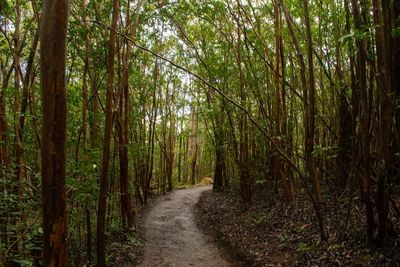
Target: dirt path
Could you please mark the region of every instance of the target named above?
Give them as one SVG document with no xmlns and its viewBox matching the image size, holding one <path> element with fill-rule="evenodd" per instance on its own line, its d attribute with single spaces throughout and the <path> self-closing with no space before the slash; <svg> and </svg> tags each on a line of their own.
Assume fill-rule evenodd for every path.
<svg viewBox="0 0 400 267">
<path fill-rule="evenodd" d="M 212 188 L 209 186 L 204 186 L 181 190 L 178 190 L 164 197 L 154 204 L 153 208 L 146 216 L 144 222 L 145 236 L 145 241 L 143 262 L 138 266 L 169 266 L 173 267 L 184 266 L 205 266 L 209 267 L 216 266 L 235 266 L 224 257 L 222 252 L 217 248 L 209 238 L 205 236 L 197 226 L 195 220 L 195 216 L 193 212 L 194 206 L 197 202 L 201 193 Z"/>
</svg>

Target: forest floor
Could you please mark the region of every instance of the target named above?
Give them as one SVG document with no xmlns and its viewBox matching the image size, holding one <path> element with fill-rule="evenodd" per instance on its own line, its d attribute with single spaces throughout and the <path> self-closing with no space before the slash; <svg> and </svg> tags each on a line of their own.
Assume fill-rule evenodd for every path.
<svg viewBox="0 0 400 267">
<path fill-rule="evenodd" d="M 400 239 L 395 237 L 390 239 L 385 247 L 378 248 L 370 245 L 366 238 L 364 220 L 365 216 L 364 209 L 355 193 L 351 202 L 345 193 L 336 196 L 331 190 L 323 193 L 326 201 L 325 214 L 325 228 L 329 238 L 324 243 L 320 242 L 318 229 L 315 225 L 316 220 L 308 198 L 303 194 L 298 195 L 295 204 L 287 205 L 271 193 L 265 192 L 256 192 L 255 201 L 250 205 L 245 205 L 237 194 L 230 192 L 217 193 L 205 190 L 196 206 L 198 220 L 204 231 L 210 234 L 239 258 L 247 262 L 247 266 L 400 266 Z M 398 234 L 399 232 L 400 224 L 398 219 L 393 219 L 393 225 Z"/>
<path fill-rule="evenodd" d="M 195 206 L 201 194 L 207 191 L 211 191 L 211 186 L 200 186 L 186 189 L 176 190 L 169 194 L 158 198 L 153 202 L 145 213 L 142 222 L 140 222 L 139 231 L 142 231 L 143 254 L 137 266 L 183 266 L 202 266 L 206 267 L 229 266 L 236 266 L 235 261 L 230 255 L 218 248 L 210 236 L 205 235 L 196 223 L 194 214 Z"/>
</svg>

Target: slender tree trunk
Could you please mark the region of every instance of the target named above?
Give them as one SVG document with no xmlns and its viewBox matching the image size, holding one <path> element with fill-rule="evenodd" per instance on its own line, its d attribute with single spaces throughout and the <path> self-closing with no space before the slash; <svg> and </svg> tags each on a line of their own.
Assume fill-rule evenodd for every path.
<svg viewBox="0 0 400 267">
<path fill-rule="evenodd" d="M 296 50 L 299 63 L 300 67 L 300 79 L 303 92 L 304 118 L 303 116 L 304 123 L 305 147 L 308 150 L 304 152 L 305 158 L 306 169 L 311 168 L 313 165 L 309 162 L 311 157 L 307 157 L 308 153 L 310 153 L 307 141 L 309 138 L 310 133 L 309 120 L 310 115 L 307 86 L 306 74 L 306 70 L 304 61 L 304 57 L 299 43 L 294 31 L 290 17 L 284 1 L 280 0 L 280 3 L 286 20 L 293 44 Z M 320 236 L 323 241 L 326 237 L 324 227 L 323 215 L 322 215 L 320 207 L 320 203 L 316 192 L 314 187 L 313 193 L 309 194 L 318 220 L 318 224 L 320 232 Z M 306 4 L 305 9 L 308 9 L 308 2 Z"/>
<path fill-rule="evenodd" d="M 95 81 L 92 79 L 90 87 L 90 96 L 88 104 L 89 104 L 89 116 L 90 138 L 90 144 L 91 148 L 96 148 L 96 149 L 100 147 L 100 136 L 99 117 L 100 113 L 99 112 L 99 102 L 97 98 L 97 91 L 98 89 Z"/>
<path fill-rule="evenodd" d="M 391 61 L 392 66 L 391 70 L 392 72 L 391 77 L 392 75 L 392 92 L 398 97 L 400 97 L 400 76 L 396 74 L 400 73 L 400 64 L 398 64 L 400 57 L 400 37 L 398 34 L 392 37 L 391 47 L 392 55 L 392 63 Z M 393 21 L 392 30 L 400 28 L 400 19 L 399 21 L 400 13 L 400 1 L 392 1 L 392 17 Z M 398 107 L 396 110 L 397 114 L 396 115 L 400 114 L 400 110 Z M 397 125 L 398 129 L 400 129 L 400 122 Z M 397 131 L 399 134 L 400 130 Z"/>
<path fill-rule="evenodd" d="M 85 208 L 86 222 L 86 230 L 87 234 L 86 239 L 87 260 L 88 263 L 90 267 L 90 265 L 92 261 L 92 237 L 91 220 L 91 216 L 90 211 L 88 207 Z"/>
<path fill-rule="evenodd" d="M 165 96 L 170 99 L 168 105 L 167 103 L 168 111 L 169 125 L 168 132 L 167 143 L 166 145 L 168 149 L 167 150 L 167 168 L 168 188 L 168 192 L 171 192 L 173 189 L 173 185 L 172 181 L 173 177 L 174 159 L 175 153 L 174 155 L 175 141 L 175 119 L 174 114 L 175 112 L 173 107 L 175 107 L 175 100 L 174 102 L 175 94 L 175 84 L 173 84 L 172 94 Z"/>
<path fill-rule="evenodd" d="M 400 99 L 400 75 L 398 75 L 400 72 L 400 36 L 398 35 L 396 36 L 392 36 L 391 43 L 391 79 L 392 93 L 396 99 Z M 400 138 L 398 138 L 400 135 L 400 108 L 396 106 L 395 111 L 395 120 L 396 122 L 395 135 L 393 135 L 393 144 L 395 148 L 395 151 L 400 151 Z M 392 29 L 400 29 L 400 20 L 398 19 L 400 16 L 400 1 L 392 1 L 392 14 L 393 22 Z M 398 158 L 392 163 L 392 169 L 393 175 L 396 179 L 397 184 L 400 184 L 400 159 Z"/>
<path fill-rule="evenodd" d="M 67 229 L 66 199 L 65 192 L 66 162 L 66 137 L 67 115 L 66 86 L 65 72 L 66 62 L 66 41 L 68 22 L 68 11 L 69 3 L 65 0 L 45 0 L 42 21 L 41 46 L 40 51 L 42 95 L 43 117 L 43 124 L 41 158 L 42 162 L 42 189 L 44 253 L 44 266 L 68 266 L 67 256 L 68 256 L 66 243 Z"/>
<path fill-rule="evenodd" d="M 20 86 L 22 78 L 20 59 L 20 32 L 21 16 L 21 12 L 18 0 L 17 0 L 15 5 L 16 13 L 16 17 L 14 38 L 14 71 L 15 93 L 14 109 L 15 119 L 14 129 L 15 133 L 15 144 L 16 166 L 16 179 L 18 182 L 18 195 L 20 199 L 23 199 L 25 178 L 24 153 L 24 148 L 22 136 L 22 132 L 20 124 Z"/>
<path fill-rule="evenodd" d="M 198 149 L 198 131 L 197 133 L 198 127 L 198 122 L 197 111 L 196 107 L 192 104 L 191 111 L 191 131 L 189 141 L 189 153 L 190 175 L 190 182 L 193 186 L 196 182 L 196 169 L 197 163 Z"/>
<path fill-rule="evenodd" d="M 307 168 L 310 180 L 312 183 L 316 197 L 316 198 L 319 203 L 323 203 L 323 200 L 321 191 L 319 178 L 316 174 L 316 170 L 315 161 L 313 154 L 315 138 L 315 117 L 316 113 L 315 108 L 315 82 L 314 75 L 313 52 L 313 43 L 310 24 L 308 2 L 310 0 L 303 0 L 304 20 L 306 28 L 307 50 L 308 65 L 309 71 L 308 70 L 309 78 L 308 76 L 309 88 L 308 104 L 307 106 L 308 112 L 307 116 L 308 124 L 308 134 L 305 139 L 305 155 Z"/>
<path fill-rule="evenodd" d="M 133 216 L 134 218 L 131 196 L 129 189 L 129 161 L 128 157 L 129 135 L 129 66 L 129 60 L 131 52 L 131 42 L 125 41 L 126 49 L 123 61 L 123 90 L 121 90 L 118 117 L 118 131 L 120 166 L 120 198 L 123 227 L 127 229 L 131 229 L 133 225 Z M 139 0 L 136 9 L 136 19 L 134 25 L 131 25 L 129 8 L 127 9 L 126 20 L 126 26 L 131 29 L 129 35 L 132 35 L 133 40 L 135 37 L 136 31 L 138 24 L 138 17 L 142 1 Z M 130 7 L 130 0 L 128 0 L 127 6 Z"/>
<path fill-rule="evenodd" d="M 82 130 L 83 152 L 83 159 L 85 170 L 88 166 L 89 161 L 88 152 L 87 124 L 88 98 L 88 86 L 89 64 L 89 55 L 90 49 L 88 36 L 86 35 L 85 39 L 84 64 L 83 74 L 82 81 Z M 92 259 L 92 235 L 91 222 L 90 205 L 87 203 L 85 203 L 86 230 L 86 245 L 87 261 L 90 266 Z M 88 17 L 83 15 L 82 19 L 83 25 L 86 30 L 88 29 Z M 87 8 L 88 0 L 82 0 L 82 6 L 83 10 Z M 87 177 L 84 178 L 87 179 Z"/>
<path fill-rule="evenodd" d="M 391 89 L 390 65 L 391 61 L 390 53 L 391 37 L 391 22 L 388 17 L 390 14 L 390 9 L 387 1 L 373 0 L 373 5 L 374 21 L 377 26 L 375 33 L 377 60 L 378 65 L 377 74 L 377 85 L 378 89 L 381 93 L 380 101 L 379 138 L 380 153 L 384 163 L 382 173 L 379 175 L 377 183 L 377 192 L 376 203 L 378 214 L 379 225 L 378 234 L 378 243 L 382 244 L 384 241 L 386 233 L 386 227 L 389 211 L 387 203 L 385 180 L 389 174 L 393 151 L 390 144 L 391 138 L 393 111 L 393 105 L 391 99 L 392 90 Z"/>
<path fill-rule="evenodd" d="M 336 161 L 337 166 L 336 177 L 337 185 L 342 188 L 345 188 L 346 186 L 352 162 L 352 142 L 351 144 L 352 136 L 352 119 L 350 109 L 349 102 L 347 98 L 348 94 L 348 89 L 345 82 L 345 79 L 342 68 L 342 55 L 340 47 L 340 23 L 338 20 L 335 26 L 335 38 L 337 41 L 335 51 L 335 55 L 337 59 L 336 68 L 336 73 L 338 78 L 339 88 L 338 87 L 339 97 L 338 95 L 339 101 L 338 107 L 339 115 L 339 132 L 338 155 Z M 346 32 L 350 29 L 350 25 L 347 26 L 347 21 L 346 23 Z"/>
<path fill-rule="evenodd" d="M 357 58 L 356 74 L 357 78 L 356 86 L 360 96 L 360 124 L 361 148 L 363 172 L 361 182 L 361 187 L 363 191 L 363 200 L 366 208 L 367 230 L 368 237 L 372 240 L 373 238 L 373 227 L 374 223 L 371 199 L 371 188 L 370 165 L 370 144 L 369 127 L 370 129 L 368 111 L 367 86 L 367 76 L 366 59 L 367 43 L 365 39 L 357 40 L 358 51 L 356 56 Z M 352 9 L 354 20 L 355 29 L 361 32 L 363 23 L 361 19 L 360 10 L 357 0 L 352 0 Z M 364 5 L 362 1 L 361 6 Z"/>
<path fill-rule="evenodd" d="M 110 36 L 108 46 L 108 55 L 107 68 L 108 78 L 106 95 L 105 126 L 104 131 L 103 150 L 102 167 L 100 181 L 100 191 L 98 205 L 97 228 L 97 265 L 100 267 L 105 267 L 105 221 L 107 202 L 109 165 L 110 157 L 110 150 L 112 130 L 113 113 L 112 110 L 113 90 L 114 84 L 114 63 L 116 40 L 116 32 L 110 29 Z M 119 14 L 119 0 L 113 0 L 112 28 L 116 30 Z"/>
<path fill-rule="evenodd" d="M 155 129 L 157 114 L 158 114 L 157 93 L 156 93 L 158 74 L 159 71 L 158 66 L 158 62 L 157 59 L 154 66 L 153 77 L 153 84 L 154 86 L 152 100 L 152 107 L 149 124 L 149 131 L 148 144 L 146 173 L 144 189 L 144 201 L 147 205 L 147 200 L 150 193 L 151 188 L 151 183 L 153 176 L 154 157 L 155 143 L 155 133 L 156 127 Z"/>
<path fill-rule="evenodd" d="M 182 159 L 181 161 L 182 155 L 182 134 L 181 132 L 179 136 L 179 140 L 178 157 L 178 183 L 180 183 L 182 178 L 181 179 L 182 174 L 181 165 Z M 181 128 L 182 130 L 182 127 Z"/>
<path fill-rule="evenodd" d="M 6 108 L 6 98 L 5 91 L 8 85 L 9 79 L 12 73 L 13 68 L 12 67 L 7 71 L 3 71 L 2 75 L 3 79 L 2 84 L 2 88 L 0 92 L 0 163 L 4 165 L 5 167 L 9 167 L 10 161 L 9 157 L 8 136 L 7 137 L 8 128 Z"/>
<path fill-rule="evenodd" d="M 239 125 L 239 163 L 240 175 L 239 179 L 241 195 L 243 200 L 246 202 L 251 202 L 252 195 L 251 190 L 251 185 L 249 173 L 248 150 L 248 133 L 247 116 L 244 114 L 240 114 Z M 237 39 L 235 55 L 239 73 L 239 81 L 240 103 L 242 106 L 246 106 L 247 100 L 246 92 L 245 87 L 245 80 L 244 73 L 242 65 L 241 44 L 241 34 L 242 36 L 240 24 L 241 13 L 240 4 L 237 0 L 238 8 L 238 16 L 236 19 L 237 35 Z"/>
<path fill-rule="evenodd" d="M 357 162 L 359 150 L 359 146 L 356 129 L 357 124 L 357 120 L 359 112 L 359 91 L 358 86 L 356 82 L 356 66 L 357 62 L 356 58 L 355 47 L 353 43 L 349 41 L 348 46 L 348 52 L 350 56 L 348 62 L 350 69 L 350 79 L 351 95 L 350 102 L 349 106 L 351 107 L 350 113 L 351 117 L 351 124 L 350 128 L 351 134 L 351 162 L 353 163 Z M 350 9 L 350 4 L 349 0 L 344 0 L 345 20 L 345 24 L 346 32 L 349 33 L 351 32 L 351 19 L 352 13 Z M 360 192 L 362 192 L 363 181 L 359 182 Z M 360 178 L 359 175 L 354 175 L 358 178 Z M 350 184 L 352 189 L 353 184 Z M 354 182 L 352 178 L 351 183 Z"/>
<path fill-rule="evenodd" d="M 288 120 L 287 97 L 287 93 L 285 81 L 286 79 L 286 65 L 284 51 L 284 47 L 282 35 L 282 27 L 281 25 L 279 43 L 280 49 L 281 73 L 282 104 L 283 121 L 282 122 L 282 131 L 284 136 L 283 149 L 285 149 L 287 154 L 291 159 L 292 156 L 292 139 L 289 135 L 288 126 Z M 284 175 L 288 178 L 284 177 L 287 184 L 287 191 L 289 203 L 290 202 L 294 201 L 295 196 L 294 195 L 294 179 L 293 172 L 291 168 L 285 168 L 288 165 L 284 165 Z M 282 15 L 280 11 L 280 24 L 282 25 Z M 279 3 L 277 3 L 277 4 L 279 8 Z"/>
<path fill-rule="evenodd" d="M 13 67 L 11 65 L 7 71 L 5 65 L 3 70 L 2 68 L 2 87 L 0 93 L 0 157 L 1 175 L 3 175 L 3 179 L 9 179 L 9 175 L 10 159 L 8 141 L 8 126 L 6 110 L 6 90 L 8 86 L 9 81 L 13 71 Z M 8 229 L 9 224 L 8 219 L 10 216 L 9 209 L 4 209 L 4 212 L 0 212 L 0 231 L 1 239 L 2 243 L 8 247 L 9 244 L 13 242 L 11 238 L 9 238 L 10 232 Z M 8 193 L 13 191 L 12 186 L 4 186 L 4 192 Z"/>
<path fill-rule="evenodd" d="M 223 187 L 224 178 L 225 174 L 224 171 L 226 167 L 225 164 L 225 159 L 224 128 L 223 130 L 224 124 L 224 108 L 221 102 L 220 112 L 217 116 L 217 122 L 215 126 L 214 134 L 215 142 L 215 165 L 213 185 L 213 189 L 216 191 L 221 190 Z"/>
<path fill-rule="evenodd" d="M 281 87 L 279 71 L 280 67 L 281 54 L 281 44 L 282 40 L 281 33 L 281 21 L 278 3 L 277 0 L 274 0 L 273 4 L 274 8 L 275 22 L 275 53 L 274 76 L 276 99 L 276 106 L 275 133 L 276 137 L 275 142 L 277 146 L 281 148 L 281 141 L 280 143 L 281 135 Z M 283 195 L 287 202 L 293 201 L 293 196 L 289 188 L 289 185 L 284 174 L 284 168 L 279 154 L 275 152 L 274 161 L 274 169 L 275 175 L 280 184 L 281 190 Z M 284 64 L 282 61 L 282 65 Z"/>
</svg>

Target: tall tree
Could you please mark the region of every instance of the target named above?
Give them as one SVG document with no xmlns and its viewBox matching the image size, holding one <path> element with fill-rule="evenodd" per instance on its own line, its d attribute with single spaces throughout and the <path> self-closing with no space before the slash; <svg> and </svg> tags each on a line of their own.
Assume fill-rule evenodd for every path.
<svg viewBox="0 0 400 267">
<path fill-rule="evenodd" d="M 192 103 L 191 109 L 191 113 L 190 118 L 191 116 L 190 125 L 190 136 L 188 142 L 188 147 L 189 147 L 187 151 L 189 160 L 190 170 L 190 177 L 189 181 L 193 186 L 196 182 L 196 178 L 197 172 L 196 172 L 198 161 L 199 146 L 198 133 L 198 113 L 197 108 L 194 103 L 193 105 Z"/>
<path fill-rule="evenodd" d="M 46 0 L 44 3 L 40 43 L 41 78 L 42 92 L 43 123 L 42 138 L 43 142 L 41 151 L 42 171 L 43 234 L 44 240 L 44 262 L 45 266 L 67 266 L 68 264 L 66 239 L 67 235 L 67 224 L 66 201 L 65 183 L 66 173 L 66 137 L 67 115 L 66 86 L 65 72 L 66 64 L 66 42 L 68 22 L 68 13 L 69 5 L 68 0 Z"/>
<path fill-rule="evenodd" d="M 131 229 L 133 225 L 133 210 L 130 191 L 129 193 L 129 160 L 128 156 L 129 134 L 129 100 L 130 96 L 129 91 L 129 61 L 131 54 L 131 44 L 127 39 L 125 42 L 125 51 L 123 61 L 123 75 L 122 88 L 120 88 L 120 101 L 117 121 L 117 125 L 119 145 L 120 169 L 120 193 L 121 211 L 123 226 L 126 229 Z M 126 19 L 127 35 L 134 39 L 136 34 L 139 22 L 139 14 L 142 4 L 142 0 L 138 0 L 136 8 L 134 25 L 131 25 L 130 5 L 131 1 L 128 0 L 127 4 Z"/>
<path fill-rule="evenodd" d="M 248 120 L 246 114 L 240 114 L 239 127 L 239 154 L 240 186 L 241 194 L 244 201 L 251 202 L 252 198 L 252 190 L 251 179 L 249 171 L 249 141 L 248 124 Z M 245 86 L 245 75 L 243 67 L 243 62 L 241 48 L 242 50 L 242 41 L 241 14 L 240 3 L 241 2 L 237 1 L 238 13 L 238 17 L 235 17 L 236 21 L 236 29 L 237 33 L 236 48 L 234 52 L 238 70 L 238 83 L 240 98 L 240 103 L 243 107 L 247 106 L 247 94 Z"/>
<path fill-rule="evenodd" d="M 280 81 L 280 77 L 279 73 L 280 67 L 280 62 L 282 57 L 281 52 L 284 52 L 281 48 L 282 42 L 281 18 L 279 10 L 278 0 L 274 0 L 273 4 L 274 8 L 275 30 L 275 50 L 274 73 L 274 78 L 276 98 L 276 108 L 275 129 L 275 133 L 276 137 L 275 142 L 280 149 L 281 147 L 281 109 L 281 86 L 284 85 Z M 284 167 L 281 160 L 281 156 L 277 153 L 275 153 L 274 160 L 274 168 L 276 179 L 279 181 L 284 198 L 289 202 L 293 201 L 293 192 L 290 188 L 287 180 L 284 173 Z M 285 64 L 282 59 L 282 66 Z"/>
<path fill-rule="evenodd" d="M 348 98 L 349 94 L 349 89 L 345 82 L 345 76 L 342 67 L 342 55 L 340 37 L 341 31 L 340 27 L 341 23 L 337 13 L 337 20 L 335 24 L 335 37 L 336 41 L 335 54 L 337 62 L 336 63 L 336 72 L 338 80 L 338 89 L 339 99 L 338 103 L 339 121 L 339 138 L 338 145 L 337 170 L 336 176 L 337 183 L 341 188 L 345 188 L 351 168 L 352 160 L 352 143 L 351 143 L 353 135 L 352 126 L 352 118 L 350 102 Z M 345 31 L 350 35 L 350 22 L 348 16 L 346 15 Z M 354 60 L 350 58 L 350 68 L 351 76 L 353 76 L 353 64 Z M 345 0 L 345 9 L 348 10 L 348 0 Z M 352 44 L 348 44 L 351 51 L 352 49 Z"/>
<path fill-rule="evenodd" d="M 359 182 L 363 200 L 366 208 L 367 232 L 368 236 L 372 241 L 373 237 L 374 222 L 371 198 L 371 180 L 370 157 L 370 136 L 369 132 L 370 126 L 370 122 L 368 102 L 367 83 L 367 40 L 364 38 L 359 38 L 356 43 L 358 49 L 356 57 L 356 74 L 357 80 L 356 85 L 356 89 L 360 97 L 359 107 L 360 127 L 360 150 L 362 157 L 362 161 L 363 171 L 359 173 Z M 354 19 L 354 26 L 357 31 L 362 32 L 363 30 L 363 26 L 366 25 L 365 16 L 361 16 L 362 10 L 365 14 L 366 4 L 365 0 L 361 0 L 360 5 L 357 0 L 352 0 L 352 11 Z"/>
<path fill-rule="evenodd" d="M 319 179 L 316 173 L 315 159 L 313 154 L 315 139 L 315 118 L 316 114 L 315 91 L 314 64 L 313 61 L 313 42 L 310 23 L 308 1 L 310 0 L 303 0 L 304 21 L 306 28 L 307 55 L 308 63 L 308 80 L 309 84 L 308 89 L 309 93 L 304 95 L 306 106 L 305 104 L 306 113 L 305 120 L 307 120 L 305 139 L 305 156 L 306 162 L 309 178 L 313 186 L 317 201 L 321 204 L 323 202 Z"/>
<path fill-rule="evenodd" d="M 393 93 L 391 83 L 394 81 L 391 77 L 391 40 L 392 31 L 391 30 L 391 12 L 390 1 L 380 0 L 373 0 L 373 12 L 375 25 L 377 25 L 375 33 L 377 61 L 379 67 L 377 71 L 377 87 L 380 94 L 380 100 L 379 139 L 381 159 L 383 160 L 383 168 L 378 178 L 377 185 L 377 206 L 379 226 L 378 231 L 378 241 L 381 245 L 385 239 L 387 222 L 389 212 L 386 193 L 386 180 L 390 171 L 394 152 L 391 145 L 392 141 L 392 133 L 393 129 L 392 124 L 394 112 L 392 97 Z"/>
<path fill-rule="evenodd" d="M 108 181 L 111 141 L 113 118 L 112 103 L 113 99 L 114 77 L 114 62 L 116 46 L 116 35 L 115 28 L 116 30 L 119 14 L 119 0 L 113 0 L 112 25 L 111 23 L 110 35 L 108 45 L 108 50 L 107 71 L 108 79 L 106 93 L 105 121 L 103 145 L 102 166 L 100 181 L 100 191 L 98 203 L 97 228 L 97 265 L 101 267 L 105 266 L 105 219 L 107 203 Z"/>
<path fill-rule="evenodd" d="M 306 68 L 303 53 L 301 49 L 300 44 L 294 31 L 291 18 L 285 4 L 284 0 L 280 0 L 280 2 L 294 47 L 295 47 L 300 68 L 300 83 L 302 88 L 303 94 L 303 109 L 304 141 L 304 147 L 305 145 L 304 154 L 306 167 L 305 168 L 309 171 L 312 167 L 311 171 L 315 173 L 315 169 L 311 166 L 309 161 L 312 160 L 312 155 L 310 156 L 311 151 L 310 150 L 308 140 L 310 134 L 309 121 L 310 116 L 307 85 L 306 72 Z M 315 182 L 310 175 L 310 180 L 313 185 L 314 189 L 310 195 L 314 208 L 315 212 L 317 216 L 321 239 L 325 239 L 325 234 L 323 218 L 321 213 L 319 200 L 318 198 L 318 194 L 316 191 Z M 308 8 L 308 3 L 303 3 L 303 10 Z"/>
<path fill-rule="evenodd" d="M 22 131 L 21 131 L 19 111 L 20 105 L 20 86 L 22 78 L 20 52 L 21 52 L 20 45 L 21 47 L 20 40 L 21 17 L 21 13 L 20 4 L 18 0 L 17 0 L 15 4 L 16 16 L 14 38 L 14 74 L 15 94 L 14 109 L 15 121 L 14 125 L 15 129 L 15 143 L 16 165 L 16 179 L 19 183 L 18 188 L 18 194 L 21 199 L 24 193 L 25 172 L 23 156 L 23 149 Z"/>
</svg>

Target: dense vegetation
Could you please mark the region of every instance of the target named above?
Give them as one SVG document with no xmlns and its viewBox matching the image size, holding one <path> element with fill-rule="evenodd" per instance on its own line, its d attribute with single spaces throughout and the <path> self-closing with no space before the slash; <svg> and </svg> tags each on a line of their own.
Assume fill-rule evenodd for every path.
<svg viewBox="0 0 400 267">
<path fill-rule="evenodd" d="M 301 193 L 307 195 L 315 215 L 315 226 L 323 242 L 330 234 L 324 225 L 325 191 L 345 194 L 353 201 L 362 203 L 366 212 L 363 219 L 366 235 L 372 244 L 383 245 L 398 231 L 400 170 L 400 2 L 395 0 L 329 0 L 325 1 L 291 0 L 252 1 L 240 0 L 165 1 L 127 0 L 100 1 L 96 0 L 66 1 L 15 0 L 0 2 L 0 81 L 0 264 L 49 265 L 66 266 L 69 253 L 69 265 L 96 264 L 103 266 L 112 259 L 104 254 L 113 237 L 125 233 L 130 241 L 135 232 L 135 211 L 154 194 L 163 194 L 180 185 L 196 183 L 205 176 L 213 177 L 215 191 L 229 188 L 240 194 L 243 202 L 251 203 L 257 195 L 253 192 L 261 188 L 271 191 L 284 203 L 291 205 Z"/>
</svg>

